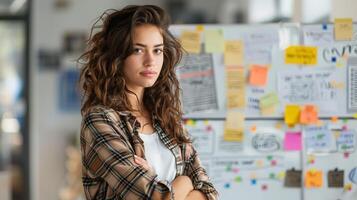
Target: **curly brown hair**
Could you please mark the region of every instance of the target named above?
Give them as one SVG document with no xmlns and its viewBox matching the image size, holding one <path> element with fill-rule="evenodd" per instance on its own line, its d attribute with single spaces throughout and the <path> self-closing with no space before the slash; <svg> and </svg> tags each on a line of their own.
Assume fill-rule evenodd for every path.
<svg viewBox="0 0 357 200">
<path fill-rule="evenodd" d="M 175 68 L 182 58 L 182 48 L 179 42 L 168 30 L 169 24 L 169 17 L 163 9 L 157 6 L 151 5 L 146 5 L 142 6 L 128 6 L 120 10 L 115 10 L 111 9 L 104 12 L 94 24 L 91 29 L 91 33 L 88 41 L 87 50 L 79 57 L 79 63 L 83 65 L 80 75 L 80 83 L 83 91 L 82 106 L 81 111 L 83 115 L 90 107 L 97 105 L 103 105 L 118 111 L 132 111 L 128 98 L 126 96 L 126 84 L 123 72 L 123 64 L 126 58 L 132 53 L 133 49 L 132 37 L 134 27 L 139 25 L 146 24 L 154 25 L 158 27 L 162 33 L 164 44 L 164 60 L 162 69 L 158 78 L 153 87 L 145 88 L 143 100 L 143 104 L 148 111 L 155 114 L 166 133 L 171 135 L 175 139 L 177 143 L 186 143 L 190 141 L 184 132 L 181 122 L 182 116 L 179 82 L 175 72 Z M 101 29 L 93 35 L 94 30 Z M 100 26 L 96 26 L 98 22 L 102 22 Z"/>
</svg>

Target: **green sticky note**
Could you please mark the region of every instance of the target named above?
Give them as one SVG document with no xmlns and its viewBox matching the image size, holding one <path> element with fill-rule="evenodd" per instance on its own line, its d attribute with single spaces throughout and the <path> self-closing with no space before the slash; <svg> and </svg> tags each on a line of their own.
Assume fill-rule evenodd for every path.
<svg viewBox="0 0 357 200">
<path fill-rule="evenodd" d="M 267 94 L 262 97 L 261 96 L 260 103 L 260 108 L 265 108 L 270 107 L 274 105 L 279 103 L 279 101 L 278 97 L 276 93 L 272 92 L 272 93 Z"/>
<path fill-rule="evenodd" d="M 238 183 L 242 181 L 242 178 L 239 176 L 238 175 L 235 179 L 235 182 L 239 182 Z"/>
<path fill-rule="evenodd" d="M 222 30 L 218 29 L 214 30 L 206 30 L 205 33 L 205 52 L 208 53 L 220 53 L 224 52 L 224 39 Z"/>
<path fill-rule="evenodd" d="M 275 174 L 274 173 L 270 173 L 269 176 L 272 180 L 273 179 L 275 178 Z"/>
</svg>

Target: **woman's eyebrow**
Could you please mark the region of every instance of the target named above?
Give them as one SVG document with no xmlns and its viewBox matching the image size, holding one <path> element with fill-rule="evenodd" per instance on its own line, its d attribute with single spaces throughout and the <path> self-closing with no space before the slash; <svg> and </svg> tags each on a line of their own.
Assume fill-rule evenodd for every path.
<svg viewBox="0 0 357 200">
<path fill-rule="evenodd" d="M 137 43 L 133 44 L 139 46 L 143 47 L 147 47 L 147 45 L 139 43 Z M 163 46 L 162 42 L 161 44 L 157 44 L 153 46 L 155 47 L 158 47 Z"/>
</svg>

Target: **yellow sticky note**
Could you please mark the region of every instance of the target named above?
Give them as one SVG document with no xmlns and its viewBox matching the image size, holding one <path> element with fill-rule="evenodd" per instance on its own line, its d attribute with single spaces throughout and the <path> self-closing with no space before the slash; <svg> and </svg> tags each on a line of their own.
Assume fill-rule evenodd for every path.
<svg viewBox="0 0 357 200">
<path fill-rule="evenodd" d="M 305 179 L 305 187 L 308 188 L 318 188 L 322 187 L 323 182 L 323 178 L 322 176 L 323 174 L 321 170 L 310 170 L 306 172 Z"/>
<path fill-rule="evenodd" d="M 353 118 L 357 119 L 357 113 L 354 113 L 353 116 Z"/>
<path fill-rule="evenodd" d="M 226 90 L 227 108 L 243 108 L 245 105 L 245 81 L 244 68 L 242 67 L 227 67 L 225 68 L 226 72 Z"/>
<path fill-rule="evenodd" d="M 249 83 L 252 85 L 257 86 L 265 86 L 267 81 L 268 69 L 268 67 L 267 66 L 253 65 L 252 65 L 250 69 Z"/>
<path fill-rule="evenodd" d="M 334 28 L 335 40 L 352 40 L 353 32 L 353 25 L 352 18 L 336 18 L 334 21 Z"/>
<path fill-rule="evenodd" d="M 205 33 L 205 52 L 210 53 L 220 53 L 224 51 L 224 39 L 222 30 L 218 29 L 219 30 L 206 30 Z"/>
<path fill-rule="evenodd" d="M 196 28 L 196 30 L 200 32 L 204 31 L 204 25 L 197 25 Z"/>
<path fill-rule="evenodd" d="M 224 51 L 224 64 L 227 66 L 233 66 L 242 65 L 243 63 L 243 45 L 242 41 L 237 40 L 233 40 L 231 41 L 227 41 L 225 42 Z"/>
<path fill-rule="evenodd" d="M 183 31 L 181 35 L 181 36 L 180 40 L 183 48 L 189 53 L 197 53 L 197 54 L 201 52 L 201 46 L 200 42 L 201 42 L 200 36 L 200 32 L 196 31 Z"/>
<path fill-rule="evenodd" d="M 260 108 L 261 114 L 263 116 L 269 116 L 273 115 L 276 111 L 276 106 L 273 105 L 273 106 L 262 108 Z"/>
<path fill-rule="evenodd" d="M 305 105 L 301 112 L 300 117 L 300 123 L 303 124 L 316 124 L 318 120 L 318 111 L 315 105 Z"/>
<path fill-rule="evenodd" d="M 294 125 L 299 122 L 300 108 L 298 105 L 286 105 L 285 112 L 285 122 L 286 124 L 291 126 Z"/>
<path fill-rule="evenodd" d="M 279 180 L 281 180 L 285 178 L 285 171 L 280 171 L 282 172 L 279 172 L 277 176 Z"/>
<path fill-rule="evenodd" d="M 189 119 L 187 122 L 187 125 L 192 126 L 196 125 L 195 124 L 194 120 Z"/>
<path fill-rule="evenodd" d="M 289 46 L 285 51 L 285 63 L 288 64 L 298 64 L 309 65 L 313 65 L 317 64 L 317 47 L 309 46 Z"/>
<path fill-rule="evenodd" d="M 242 142 L 243 138 L 244 124 L 244 118 L 245 120 L 244 114 L 240 112 L 230 111 L 227 114 L 225 123 L 224 128 L 224 140 L 229 141 L 231 141 Z"/>
<path fill-rule="evenodd" d="M 245 105 L 245 94 L 243 93 L 239 93 L 233 90 L 227 90 L 227 95 L 226 93 L 227 101 L 227 108 L 243 108 Z"/>
</svg>

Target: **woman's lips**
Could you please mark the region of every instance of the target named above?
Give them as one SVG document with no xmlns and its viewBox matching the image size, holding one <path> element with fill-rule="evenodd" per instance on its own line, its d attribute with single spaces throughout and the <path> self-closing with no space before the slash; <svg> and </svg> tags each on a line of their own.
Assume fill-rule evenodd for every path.
<svg viewBox="0 0 357 200">
<path fill-rule="evenodd" d="M 154 71 L 147 70 L 140 72 L 140 76 L 141 75 L 145 77 L 149 77 L 150 78 L 156 76 L 157 73 Z"/>
</svg>

